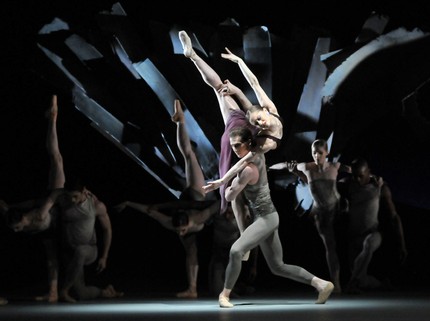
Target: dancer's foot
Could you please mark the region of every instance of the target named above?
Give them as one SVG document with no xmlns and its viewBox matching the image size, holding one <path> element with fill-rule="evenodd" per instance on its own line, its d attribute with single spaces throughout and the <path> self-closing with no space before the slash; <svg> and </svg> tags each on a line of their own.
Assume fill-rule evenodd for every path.
<svg viewBox="0 0 430 321">
<path fill-rule="evenodd" d="M 116 291 L 112 285 L 109 285 L 101 291 L 101 297 L 104 298 L 116 298 L 123 297 L 125 293 Z"/>
<path fill-rule="evenodd" d="M 77 300 L 70 296 L 68 292 L 69 291 L 61 291 L 59 297 L 61 301 L 71 303 L 76 303 L 77 301 Z"/>
<path fill-rule="evenodd" d="M 51 104 L 50 108 L 46 111 L 45 116 L 53 121 L 56 121 L 57 119 L 58 112 L 57 97 L 56 95 L 53 95 L 51 100 Z"/>
<path fill-rule="evenodd" d="M 8 300 L 2 297 L 0 297 L 0 306 L 7 305 L 8 304 Z"/>
<path fill-rule="evenodd" d="M 198 295 L 197 291 L 188 289 L 182 292 L 177 293 L 176 296 L 178 298 L 196 299 L 198 296 Z"/>
<path fill-rule="evenodd" d="M 323 304 L 326 302 L 333 291 L 334 289 L 334 284 L 331 282 L 327 282 L 327 283 L 319 292 L 317 301 L 314 303 L 319 304 Z"/>
<path fill-rule="evenodd" d="M 231 308 L 234 306 L 231 302 L 230 304 L 229 298 L 225 296 L 222 294 L 220 294 L 219 297 L 219 306 L 222 308 Z"/>
<path fill-rule="evenodd" d="M 57 303 L 59 299 L 58 292 L 51 292 L 45 295 L 40 296 L 36 296 L 35 299 L 37 301 L 42 301 L 50 303 Z"/>
<path fill-rule="evenodd" d="M 171 118 L 172 121 L 176 123 L 184 123 L 185 119 L 183 111 L 181 105 L 180 101 L 176 99 L 174 105 L 174 113 Z"/>
<path fill-rule="evenodd" d="M 193 49 L 191 40 L 187 33 L 184 31 L 180 31 L 179 34 L 179 38 L 181 42 L 183 48 L 183 52 L 184 56 L 188 58 L 192 58 L 194 51 Z"/>
</svg>

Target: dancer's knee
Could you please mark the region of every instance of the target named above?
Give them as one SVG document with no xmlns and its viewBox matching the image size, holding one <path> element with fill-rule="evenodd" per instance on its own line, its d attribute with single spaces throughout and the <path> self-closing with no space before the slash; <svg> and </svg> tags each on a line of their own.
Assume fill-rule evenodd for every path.
<svg viewBox="0 0 430 321">
<path fill-rule="evenodd" d="M 286 271 L 281 267 L 285 264 L 281 263 L 271 263 L 273 264 L 269 264 L 269 268 L 272 274 L 276 275 L 277 276 L 285 276 Z"/>
<path fill-rule="evenodd" d="M 241 260 L 244 255 L 246 252 L 246 250 L 240 247 L 236 246 L 233 245 L 230 250 L 230 260 Z"/>
</svg>

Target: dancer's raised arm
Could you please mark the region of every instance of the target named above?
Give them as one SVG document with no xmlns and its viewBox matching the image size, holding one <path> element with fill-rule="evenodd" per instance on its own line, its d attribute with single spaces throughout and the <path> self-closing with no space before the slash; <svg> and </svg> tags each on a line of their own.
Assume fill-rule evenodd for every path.
<svg viewBox="0 0 430 321">
<path fill-rule="evenodd" d="M 270 113 L 278 114 L 277 108 L 273 102 L 268 96 L 261 86 L 256 76 L 255 75 L 246 64 L 243 59 L 234 54 L 226 47 L 225 49 L 228 53 L 221 53 L 222 58 L 229 60 L 238 64 L 241 71 L 247 81 L 253 90 L 256 96 L 261 107 L 266 107 Z"/>
</svg>

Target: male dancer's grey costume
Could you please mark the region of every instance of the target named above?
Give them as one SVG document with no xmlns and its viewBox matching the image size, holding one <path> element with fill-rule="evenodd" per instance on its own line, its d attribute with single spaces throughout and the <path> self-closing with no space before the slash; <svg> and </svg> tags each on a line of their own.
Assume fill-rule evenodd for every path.
<svg viewBox="0 0 430 321">
<path fill-rule="evenodd" d="M 89 194 L 87 199 L 82 204 L 75 204 L 65 208 L 61 214 L 62 224 L 62 231 L 64 251 L 66 264 L 65 286 L 71 285 L 76 292 L 78 298 L 82 300 L 93 299 L 97 298 L 101 296 L 101 289 L 94 286 L 87 286 L 85 283 L 84 270 L 84 266 L 92 264 L 97 258 L 98 252 L 95 225 L 96 217 L 95 200 L 93 195 Z"/>
<path fill-rule="evenodd" d="M 294 265 L 288 265 L 283 262 L 283 251 L 278 232 L 279 220 L 279 215 L 271 199 L 267 176 L 265 158 L 264 154 L 258 154 L 253 162 L 257 166 L 259 173 L 259 178 L 256 184 L 252 185 L 247 185 L 244 189 L 244 193 L 254 220 L 252 224 L 246 228 L 239 238 L 233 245 L 230 251 L 230 259 L 226 271 L 225 288 L 232 289 L 238 278 L 241 270 L 242 260 L 243 255 L 248 251 L 259 245 L 264 256 L 272 273 L 279 276 L 287 278 L 310 285 L 314 275 L 310 273 L 301 267 Z"/>
</svg>

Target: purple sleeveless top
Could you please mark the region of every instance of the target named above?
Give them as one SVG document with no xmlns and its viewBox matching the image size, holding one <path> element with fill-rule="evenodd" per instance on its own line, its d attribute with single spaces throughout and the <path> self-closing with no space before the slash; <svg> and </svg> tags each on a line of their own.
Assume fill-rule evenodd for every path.
<svg viewBox="0 0 430 321">
<path fill-rule="evenodd" d="M 224 132 L 221 138 L 220 148 L 219 167 L 219 175 L 221 179 L 225 174 L 237 160 L 237 159 L 233 162 L 234 155 L 230 144 L 229 134 L 230 130 L 236 127 L 241 127 L 245 126 L 249 128 L 253 133 L 254 136 L 257 132 L 258 128 L 249 123 L 248 119 L 247 119 L 243 110 L 235 110 L 231 112 L 229 117 L 226 123 Z M 225 190 L 229 183 L 221 185 L 219 189 L 221 198 L 221 204 L 220 213 L 224 214 L 227 209 L 228 202 L 225 199 Z"/>
</svg>

